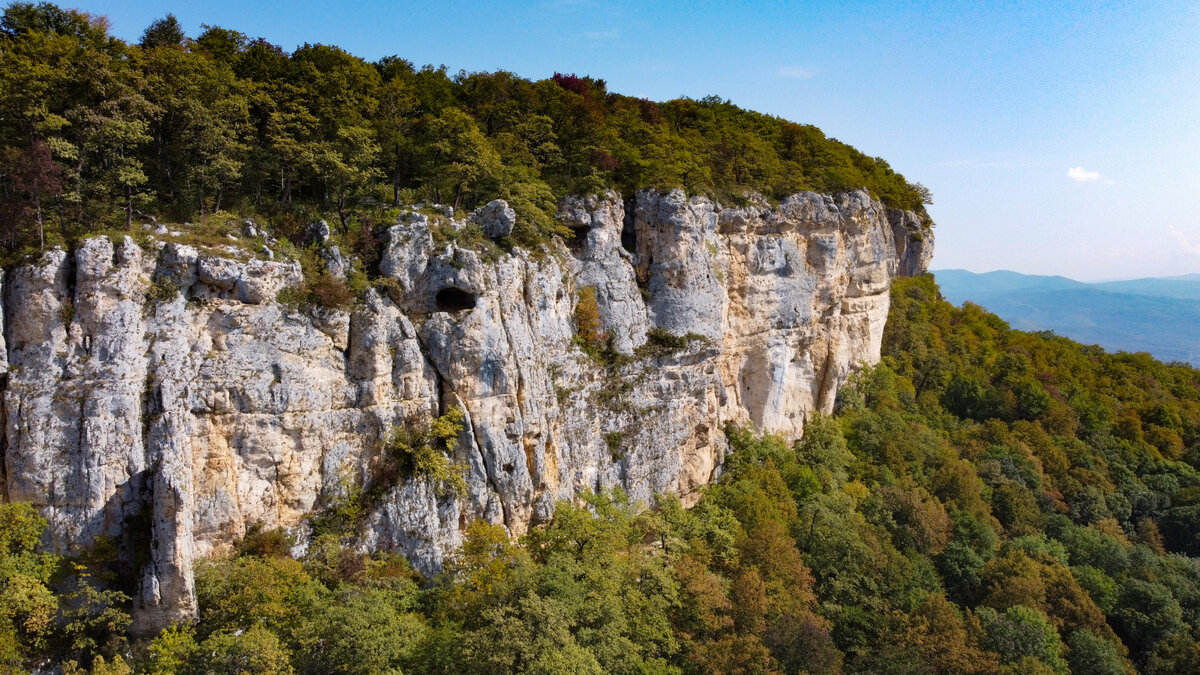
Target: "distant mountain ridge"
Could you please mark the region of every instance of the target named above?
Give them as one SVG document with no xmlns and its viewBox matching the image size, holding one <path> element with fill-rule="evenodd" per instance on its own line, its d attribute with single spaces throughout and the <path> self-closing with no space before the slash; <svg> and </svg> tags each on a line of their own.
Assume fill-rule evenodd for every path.
<svg viewBox="0 0 1200 675">
<path fill-rule="evenodd" d="M 933 272 L 946 299 L 955 304 L 970 301 L 985 307 L 1021 330 L 1050 330 L 1080 342 L 1098 344 L 1111 351 L 1145 351 L 1164 361 L 1182 361 L 1200 367 L 1200 274 L 1166 277 L 1087 283 L 1060 276 L 1028 275 L 1005 270 L 977 274 L 960 268 Z"/>
</svg>

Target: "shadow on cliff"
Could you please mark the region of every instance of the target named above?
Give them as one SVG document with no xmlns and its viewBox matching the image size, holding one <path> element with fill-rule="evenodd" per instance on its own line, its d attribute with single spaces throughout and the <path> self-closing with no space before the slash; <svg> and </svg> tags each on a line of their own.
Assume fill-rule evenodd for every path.
<svg viewBox="0 0 1200 675">
<path fill-rule="evenodd" d="M 86 524 L 86 531 L 99 532 L 90 543 L 70 552 L 76 559 L 105 573 L 98 581 L 106 587 L 121 591 L 132 597 L 138 596 L 145 566 L 151 564 L 153 557 L 153 498 L 152 491 L 154 468 L 135 473 L 117 487 L 102 509 L 98 510 Z M 115 530 L 118 534 L 110 535 Z"/>
</svg>

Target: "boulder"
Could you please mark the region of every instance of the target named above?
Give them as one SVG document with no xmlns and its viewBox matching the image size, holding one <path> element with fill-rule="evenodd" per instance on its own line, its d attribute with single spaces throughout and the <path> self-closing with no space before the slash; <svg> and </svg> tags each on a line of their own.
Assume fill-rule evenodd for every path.
<svg viewBox="0 0 1200 675">
<path fill-rule="evenodd" d="M 306 231 L 306 239 L 319 245 L 325 244 L 331 236 L 331 230 L 328 224 L 325 220 L 319 220 L 310 224 Z"/>
<path fill-rule="evenodd" d="M 288 287 L 300 286 L 304 281 L 299 262 L 277 262 L 254 259 L 247 263 L 236 283 L 237 299 L 243 303 L 258 304 L 273 302 L 280 291 Z"/>
<path fill-rule="evenodd" d="M 332 246 L 326 249 L 323 249 L 320 253 L 325 269 L 331 276 L 344 281 L 351 269 L 351 263 L 350 259 L 343 255 L 338 246 Z"/>
<path fill-rule="evenodd" d="M 199 254 L 198 250 L 193 246 L 171 242 L 166 244 L 158 261 L 157 277 L 162 278 L 168 278 L 175 282 L 181 291 L 184 291 L 197 281 Z"/>
<path fill-rule="evenodd" d="M 204 256 L 199 259 L 198 266 L 198 277 L 201 282 L 222 290 L 232 290 L 243 273 L 244 265 L 235 260 L 227 258 L 211 256 Z"/>
<path fill-rule="evenodd" d="M 506 201 L 501 199 L 495 199 L 471 214 L 470 220 L 481 226 L 485 235 L 493 239 L 510 236 L 516 223 L 516 214 Z"/>
</svg>

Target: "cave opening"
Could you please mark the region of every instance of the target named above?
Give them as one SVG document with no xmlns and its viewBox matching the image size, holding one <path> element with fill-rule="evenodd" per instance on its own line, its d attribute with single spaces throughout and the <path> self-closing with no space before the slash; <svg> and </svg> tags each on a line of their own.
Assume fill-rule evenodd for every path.
<svg viewBox="0 0 1200 675">
<path fill-rule="evenodd" d="M 630 254 L 637 254 L 637 238 L 635 226 L 636 199 L 630 198 L 624 201 L 624 215 L 623 224 L 621 235 L 621 244 Z"/>
<path fill-rule="evenodd" d="M 591 228 L 590 223 L 579 226 L 570 225 L 568 228 L 572 234 L 566 241 L 568 248 L 573 254 L 577 256 L 586 248 L 588 237 Z"/>
<path fill-rule="evenodd" d="M 474 309 L 477 303 L 475 295 L 461 289 L 454 287 L 447 287 L 437 292 L 435 296 L 435 306 L 438 312 L 456 312 Z"/>
</svg>

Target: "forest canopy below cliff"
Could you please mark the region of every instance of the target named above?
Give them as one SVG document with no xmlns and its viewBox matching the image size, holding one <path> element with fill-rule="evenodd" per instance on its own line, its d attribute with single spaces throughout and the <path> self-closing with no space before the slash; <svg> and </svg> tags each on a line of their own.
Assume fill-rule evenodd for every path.
<svg viewBox="0 0 1200 675">
<path fill-rule="evenodd" d="M 476 521 L 440 576 L 423 579 L 398 555 L 361 553 L 351 521 L 325 516 L 305 554 L 293 558 L 287 532 L 252 530 L 229 557 L 205 561 L 197 568 L 198 621 L 131 644 L 124 634 L 129 603 L 102 546 L 75 561 L 34 552 L 43 522 L 29 504 L 0 506 L 0 665 L 17 666 L 73 659 L 99 673 L 372 673 L 385 672 L 560 673 L 1061 673 L 1200 673 L 1200 370 L 1136 354 L 1112 354 L 1050 334 L 1017 331 L 973 304 L 958 308 L 943 300 L 931 276 L 896 281 L 880 365 L 863 370 L 843 392 L 836 415 L 812 419 L 798 443 L 732 426 L 726 429 L 731 448 L 722 475 L 690 510 L 668 495 L 651 504 L 632 504 L 619 492 L 558 504 L 554 517 L 515 541 L 501 526 Z"/>
<path fill-rule="evenodd" d="M 751 190 L 775 199 L 802 190 L 833 193 L 866 187 L 887 206 L 922 212 L 929 192 L 892 170 L 884 160 L 866 155 L 812 127 L 742 109 L 718 97 L 655 102 L 608 92 L 604 80 L 559 73 L 537 82 L 506 72 L 453 73 L 393 56 L 370 63 L 335 46 L 306 44 L 292 52 L 232 29 L 208 25 L 198 37 L 188 38 L 171 15 L 148 27 L 139 45 L 109 36 L 106 19 L 48 4 L 14 3 L 5 9 L 0 26 L 0 242 L 10 250 L 51 242 L 71 243 L 90 231 L 141 222 L 142 213 L 179 221 L 221 210 L 269 218 L 285 236 L 317 217 L 336 218 L 343 230 L 385 221 L 390 207 L 424 201 L 469 208 L 504 197 L 522 218 L 515 239 L 533 245 L 555 230 L 553 216 L 559 197 L 614 188 L 627 195 L 641 188 L 676 188 L 735 201 Z"/>
</svg>

